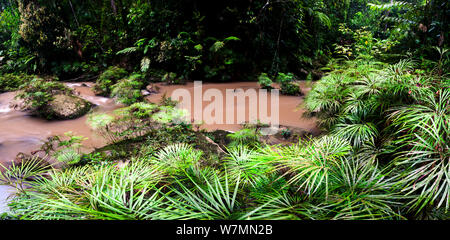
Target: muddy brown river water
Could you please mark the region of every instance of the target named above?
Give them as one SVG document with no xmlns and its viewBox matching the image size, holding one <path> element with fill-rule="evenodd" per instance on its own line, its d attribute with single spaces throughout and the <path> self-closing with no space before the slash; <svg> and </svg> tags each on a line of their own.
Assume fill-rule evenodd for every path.
<svg viewBox="0 0 450 240">
<path fill-rule="evenodd" d="M 102 139 L 94 135 L 86 123 L 87 115 L 77 119 L 60 121 L 49 121 L 32 116 L 25 112 L 17 111 L 9 107 L 9 103 L 14 99 L 15 93 L 13 92 L 0 94 L 0 163 L 8 163 L 12 161 L 19 152 L 29 153 L 39 147 L 45 139 L 51 136 L 58 135 L 62 135 L 66 132 L 72 131 L 76 135 L 81 135 L 89 138 L 83 144 L 88 148 L 98 147 L 105 143 Z M 94 109 L 94 111 L 108 112 L 120 107 L 111 99 L 95 96 L 88 86 L 84 87 L 80 84 L 67 84 L 80 92 L 80 96 L 97 105 Z"/>
<path fill-rule="evenodd" d="M 317 134 L 319 131 L 316 125 L 316 119 L 312 118 L 305 118 L 302 116 L 305 110 L 299 106 L 303 101 L 305 97 L 297 96 L 291 96 L 279 95 L 279 102 L 278 106 L 279 116 L 279 122 L 281 125 L 295 127 L 304 129 Z M 237 120 L 238 111 L 246 113 L 245 121 L 249 121 L 249 108 L 259 109 L 260 99 L 257 100 L 255 105 L 250 105 L 250 101 L 247 99 L 243 102 L 234 101 L 234 105 L 227 105 L 226 100 L 222 100 L 223 110 L 223 121 L 225 124 L 203 124 L 201 128 L 209 130 L 221 129 L 223 130 L 236 131 L 240 129 L 241 125 Z M 258 93 L 257 96 L 259 98 L 259 86 L 257 82 L 234 82 L 230 83 L 207 83 L 201 85 L 203 97 L 205 97 L 205 92 L 211 89 L 215 89 L 219 90 L 224 98 L 225 98 L 227 89 L 244 92 L 250 89 L 254 89 Z M 158 94 L 151 95 L 146 99 L 152 102 L 156 102 L 159 101 L 165 92 L 167 96 L 171 96 L 174 91 L 181 88 L 188 90 L 191 96 L 191 112 L 195 108 L 194 101 L 194 91 L 195 87 L 193 82 L 190 82 L 184 85 L 176 85 L 164 86 L 160 84 L 158 85 L 162 91 Z M 234 112 L 234 124 L 226 124 L 226 114 L 230 112 Z M 268 102 L 267 107 L 268 116 L 270 116 L 272 112 L 270 103 L 271 101 L 271 95 L 269 92 L 267 102 Z M 300 85 L 304 93 L 308 93 L 310 89 L 305 82 L 301 82 Z M 212 102 L 216 100 L 213 97 L 211 101 L 203 101 L 202 104 L 203 110 Z"/>
</svg>

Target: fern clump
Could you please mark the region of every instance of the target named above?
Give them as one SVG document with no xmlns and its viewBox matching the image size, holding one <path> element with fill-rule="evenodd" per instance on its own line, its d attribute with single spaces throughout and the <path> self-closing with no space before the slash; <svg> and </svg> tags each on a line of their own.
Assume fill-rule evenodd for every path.
<svg viewBox="0 0 450 240">
<path fill-rule="evenodd" d="M 243 129 L 227 135 L 227 136 L 230 140 L 229 146 L 232 147 L 241 146 L 241 145 L 253 147 L 258 145 L 259 143 L 259 138 L 260 134 L 258 129 L 253 129 L 245 128 Z"/>
<path fill-rule="evenodd" d="M 301 95 L 302 93 L 298 84 L 294 82 L 294 76 L 291 72 L 287 74 L 279 72 L 276 80 L 280 85 L 280 91 L 282 94 L 289 95 Z"/>
<path fill-rule="evenodd" d="M 6 74 L 0 75 L 0 93 L 5 92 L 18 90 L 20 86 L 29 82 L 36 77 L 32 75 L 22 74 L 16 74 L 8 73 Z"/>
<path fill-rule="evenodd" d="M 160 150 L 152 160 L 156 165 L 160 166 L 165 170 L 162 170 L 166 172 L 170 175 L 178 174 L 183 172 L 191 166 L 196 166 L 199 162 L 203 153 L 201 151 L 193 149 L 192 147 L 187 144 L 182 143 L 180 144 L 176 144 L 170 145 Z"/>
<path fill-rule="evenodd" d="M 144 76 L 141 74 L 133 74 L 128 77 L 120 80 L 115 84 L 111 86 L 111 92 L 110 96 L 117 98 L 117 101 L 126 105 L 130 105 L 143 100 L 143 96 L 141 90 L 144 84 Z"/>
<path fill-rule="evenodd" d="M 96 83 L 93 89 L 96 94 L 98 95 L 107 96 L 111 93 L 112 87 L 115 84 L 121 79 L 127 76 L 128 74 L 126 70 L 122 68 L 115 66 L 111 66 L 102 73 L 96 81 Z"/>
<path fill-rule="evenodd" d="M 259 84 L 261 88 L 266 89 L 271 89 L 272 87 L 273 82 L 267 74 L 268 73 L 261 73 L 258 78 L 258 84 Z"/>
</svg>

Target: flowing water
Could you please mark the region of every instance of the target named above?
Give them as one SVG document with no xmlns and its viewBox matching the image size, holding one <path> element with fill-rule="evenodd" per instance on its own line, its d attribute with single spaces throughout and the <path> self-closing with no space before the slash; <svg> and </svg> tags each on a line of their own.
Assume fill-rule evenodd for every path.
<svg viewBox="0 0 450 240">
<path fill-rule="evenodd" d="M 10 164 L 19 152 L 28 153 L 38 149 L 41 144 L 50 136 L 61 135 L 70 131 L 75 135 L 80 135 L 89 138 L 82 143 L 88 151 L 106 145 L 105 141 L 98 136 L 96 136 L 86 123 L 87 116 L 71 120 L 49 121 L 32 116 L 25 112 L 18 111 L 9 107 L 10 102 L 14 100 L 15 92 L 9 92 L 0 94 L 0 163 L 4 165 Z M 279 95 L 279 120 L 281 125 L 305 129 L 310 132 L 315 133 L 319 132 L 314 118 L 303 118 L 304 109 L 298 107 L 303 101 L 303 97 Z M 75 89 L 79 96 L 95 104 L 94 111 L 103 112 L 111 112 L 122 105 L 116 104 L 113 99 L 96 96 L 91 89 L 94 83 L 66 83 L 67 86 Z M 202 85 L 203 93 L 207 90 L 214 88 L 219 90 L 224 97 L 226 89 L 246 90 L 253 89 L 259 92 L 257 82 L 234 82 L 232 83 L 206 83 Z M 185 85 L 171 85 L 167 86 L 160 83 L 156 84 L 160 89 L 158 93 L 147 96 L 146 99 L 151 102 L 159 102 L 164 93 L 169 97 L 177 89 L 182 88 L 188 90 L 193 98 L 194 83 L 190 82 Z M 220 129 L 234 131 L 239 130 L 241 126 L 238 122 L 231 124 L 205 124 L 201 127 L 210 130 Z M 254 108 L 259 106 L 249 106 L 249 102 L 239 103 L 235 101 L 234 106 L 227 106 L 224 99 L 224 110 L 239 109 L 245 108 L 247 112 L 250 107 Z M 0 185 L 0 213 L 4 207 L 4 201 L 9 194 L 10 188 Z M 303 81 L 301 87 L 303 92 L 306 93 L 310 90 Z M 211 102 L 203 101 L 203 109 Z M 267 113 L 271 113 L 270 105 Z M 193 100 L 191 106 L 194 110 Z"/>
<path fill-rule="evenodd" d="M 249 109 L 252 108 L 259 109 L 260 98 L 255 105 L 250 106 L 250 101 L 247 99 L 243 102 L 234 101 L 234 105 L 227 105 L 225 98 L 227 89 L 244 92 L 250 89 L 255 89 L 259 98 L 259 86 L 257 82 L 234 82 L 230 83 L 207 83 L 202 85 L 203 98 L 205 92 L 210 89 L 218 89 L 224 98 L 222 102 L 223 108 L 223 123 L 226 123 L 226 114 L 230 112 L 234 112 L 234 124 L 205 124 L 201 127 L 208 130 L 222 129 L 223 130 L 236 131 L 241 128 L 241 124 L 237 120 L 237 112 L 246 112 L 245 121 L 249 121 Z M 282 125 L 304 129 L 315 134 L 319 133 L 319 129 L 317 127 L 315 118 L 303 118 L 304 109 L 299 106 L 303 103 L 304 97 L 294 96 L 279 95 L 279 104 L 278 108 L 279 112 L 279 123 Z M 153 94 L 147 97 L 147 100 L 157 103 L 164 94 L 171 96 L 174 91 L 181 88 L 189 91 L 191 98 L 191 112 L 195 108 L 194 101 L 194 91 L 195 87 L 193 82 L 189 82 L 184 85 L 173 85 L 167 86 L 160 84 L 156 85 L 161 88 L 160 94 Z M 270 116 L 272 112 L 270 104 L 271 100 L 271 95 L 269 91 L 267 103 L 267 115 Z M 304 81 L 300 83 L 302 91 L 306 94 L 311 88 L 306 85 L 308 84 Z M 204 110 L 211 102 L 216 101 L 213 97 L 211 101 L 203 101 L 202 104 Z"/>
<path fill-rule="evenodd" d="M 66 132 L 70 131 L 77 135 L 81 135 L 89 138 L 82 143 L 88 148 L 99 147 L 105 142 L 93 133 L 86 123 L 87 116 L 71 120 L 57 121 L 50 121 L 32 116 L 25 112 L 13 110 L 9 107 L 9 103 L 14 99 L 15 93 L 13 92 L 0 94 L 0 163 L 4 164 L 12 161 L 19 152 L 29 153 L 34 150 L 38 149 L 42 142 L 51 136 L 58 135 L 62 135 Z M 96 105 L 94 111 L 108 112 L 120 107 L 111 99 L 95 96 L 90 89 L 89 85 L 84 86 L 80 83 L 78 84 L 67 84 L 68 86 L 73 87 L 76 91 L 80 92 L 80 96 Z"/>
<path fill-rule="evenodd" d="M 8 212 L 9 210 L 7 203 L 8 204 L 9 197 L 10 199 L 15 192 L 15 188 L 11 187 L 12 186 L 0 185 L 0 214 L 4 212 Z"/>
</svg>

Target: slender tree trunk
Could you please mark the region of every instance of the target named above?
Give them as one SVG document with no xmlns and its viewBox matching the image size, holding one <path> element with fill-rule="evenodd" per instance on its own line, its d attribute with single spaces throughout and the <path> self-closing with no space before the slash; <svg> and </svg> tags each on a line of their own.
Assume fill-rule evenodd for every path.
<svg viewBox="0 0 450 240">
<path fill-rule="evenodd" d="M 80 25 L 78 21 L 77 17 L 72 4 L 71 0 L 69 0 L 69 4 L 71 8 L 73 15 L 77 25 L 78 28 Z"/>
<path fill-rule="evenodd" d="M 114 0 L 110 0 L 111 4 L 111 7 L 115 16 L 117 15 L 117 8 Z"/>
</svg>

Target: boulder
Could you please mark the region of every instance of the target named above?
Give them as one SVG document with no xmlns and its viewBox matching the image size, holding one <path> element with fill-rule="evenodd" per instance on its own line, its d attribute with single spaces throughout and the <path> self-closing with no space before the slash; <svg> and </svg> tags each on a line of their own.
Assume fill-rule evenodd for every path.
<svg viewBox="0 0 450 240">
<path fill-rule="evenodd" d="M 147 96 L 151 94 L 149 91 L 145 90 L 141 90 L 141 94 L 144 96 Z"/>
<path fill-rule="evenodd" d="M 159 87 L 157 85 L 151 84 L 146 86 L 146 89 L 150 94 L 154 94 L 159 93 Z"/>
<path fill-rule="evenodd" d="M 54 96 L 53 100 L 49 102 L 49 103 L 46 107 L 45 112 L 50 115 L 54 118 L 61 119 L 72 119 L 77 118 L 85 114 L 89 111 L 91 107 L 91 103 L 79 97 L 75 96 L 70 96 L 62 94 L 58 94 Z"/>
</svg>

